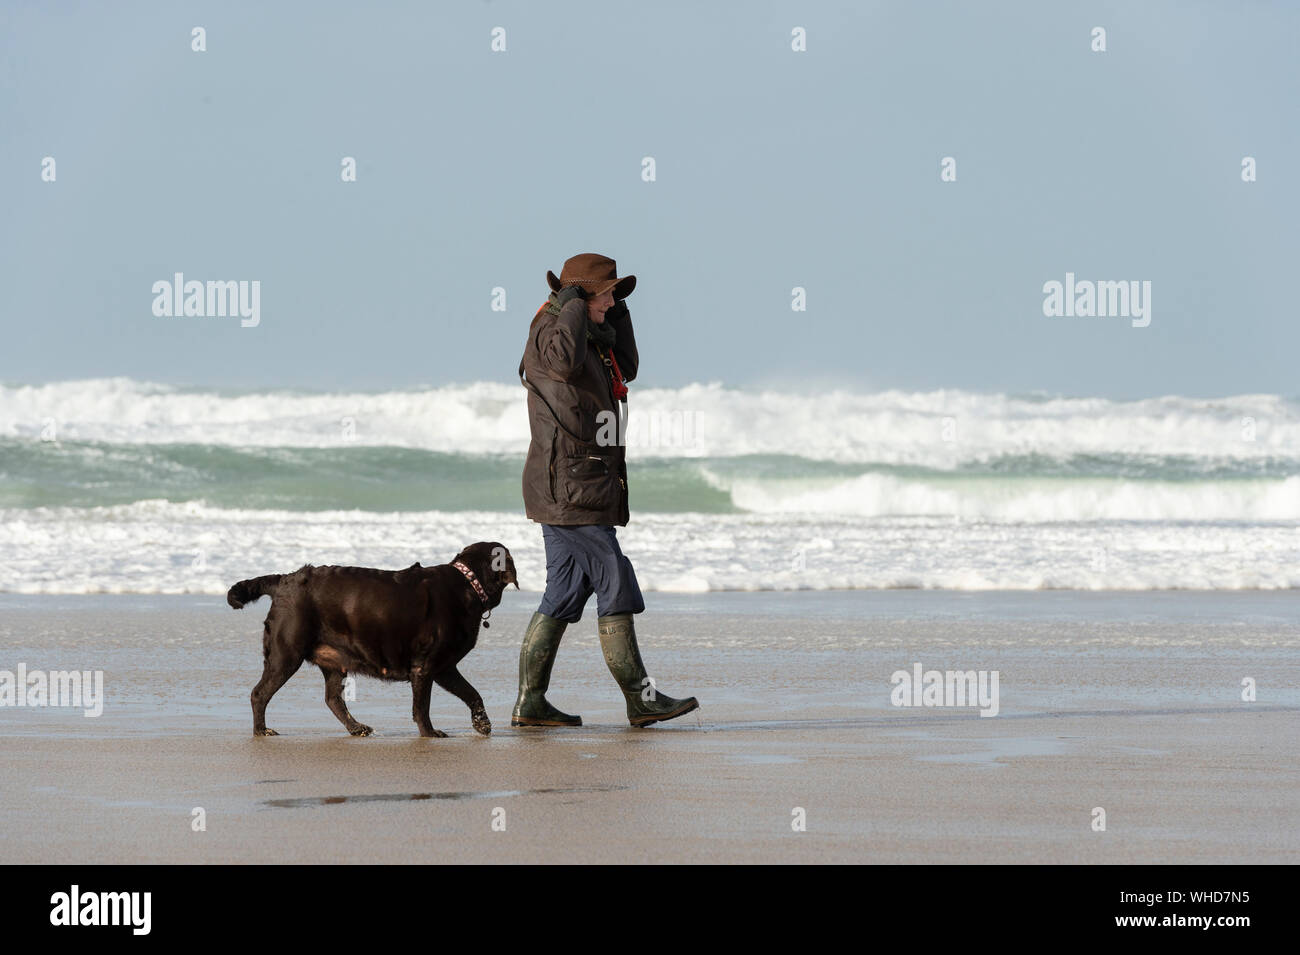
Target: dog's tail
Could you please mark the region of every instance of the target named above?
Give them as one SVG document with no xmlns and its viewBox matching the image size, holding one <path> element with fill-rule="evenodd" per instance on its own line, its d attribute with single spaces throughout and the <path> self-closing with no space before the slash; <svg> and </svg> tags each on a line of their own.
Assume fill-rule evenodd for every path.
<svg viewBox="0 0 1300 955">
<path fill-rule="evenodd" d="M 228 592 L 227 599 L 230 606 L 235 609 L 240 609 L 264 595 L 274 595 L 283 575 L 268 575 L 251 579 L 243 580 L 232 586 Z"/>
</svg>

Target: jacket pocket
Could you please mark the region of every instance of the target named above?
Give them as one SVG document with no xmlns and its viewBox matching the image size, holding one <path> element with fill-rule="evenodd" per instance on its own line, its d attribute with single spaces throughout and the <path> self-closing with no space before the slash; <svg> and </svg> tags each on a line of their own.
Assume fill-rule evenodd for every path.
<svg viewBox="0 0 1300 955">
<path fill-rule="evenodd" d="M 553 427 L 548 454 L 548 484 L 550 499 L 554 504 L 556 497 L 557 443 L 558 432 L 558 428 Z"/>
<path fill-rule="evenodd" d="M 619 504 L 621 486 L 618 473 L 610 467 L 608 459 L 597 455 L 581 454 L 566 456 L 560 459 L 558 488 L 563 499 L 572 506 L 583 509 L 602 510 Z"/>
</svg>

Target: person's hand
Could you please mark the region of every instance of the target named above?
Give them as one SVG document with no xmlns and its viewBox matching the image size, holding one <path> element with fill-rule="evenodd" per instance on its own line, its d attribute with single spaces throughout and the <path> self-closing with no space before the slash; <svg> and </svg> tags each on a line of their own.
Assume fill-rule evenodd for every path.
<svg viewBox="0 0 1300 955">
<path fill-rule="evenodd" d="M 620 299 L 607 309 L 604 315 L 605 322 L 616 322 L 628 316 L 629 311 L 625 300 Z"/>
<path fill-rule="evenodd" d="M 557 295 L 557 305 L 562 308 L 567 303 L 575 298 L 585 300 L 586 295 L 583 289 L 576 285 L 570 285 L 562 288 Z"/>
</svg>

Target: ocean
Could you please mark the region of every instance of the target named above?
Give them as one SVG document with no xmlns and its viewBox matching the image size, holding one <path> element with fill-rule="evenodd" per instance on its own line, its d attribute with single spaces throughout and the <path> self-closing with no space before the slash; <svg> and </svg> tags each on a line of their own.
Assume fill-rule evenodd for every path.
<svg viewBox="0 0 1300 955">
<path fill-rule="evenodd" d="M 1300 402 L 1265 393 L 1211 399 L 1171 396 L 1131 401 L 955 391 L 808 394 L 707 384 L 672 389 L 632 388 L 627 435 L 631 521 L 618 535 L 645 591 L 685 592 L 855 589 L 1040 590 L 1287 589 L 1300 585 Z M 30 594 L 222 594 L 236 579 L 315 563 L 393 567 L 444 562 L 473 540 L 498 540 L 511 549 L 525 590 L 541 591 L 545 574 L 540 528 L 523 515 L 520 483 L 529 436 L 523 387 L 494 381 L 380 392 L 197 389 L 115 378 L 0 387 L 0 592 Z"/>
</svg>

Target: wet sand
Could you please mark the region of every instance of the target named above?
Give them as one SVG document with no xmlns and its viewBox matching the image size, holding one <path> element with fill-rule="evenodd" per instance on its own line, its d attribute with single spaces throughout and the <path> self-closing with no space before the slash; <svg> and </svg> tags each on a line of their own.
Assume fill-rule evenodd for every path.
<svg viewBox="0 0 1300 955">
<path fill-rule="evenodd" d="M 10 862 L 888 862 L 1211 863 L 1300 861 L 1300 635 L 1289 595 L 946 594 L 896 593 L 652 595 L 637 624 L 644 656 L 665 693 L 700 696 L 699 712 L 644 731 L 625 726 L 621 700 L 601 661 L 592 613 L 566 634 L 553 679 L 552 701 L 587 720 L 574 730 L 512 730 L 508 725 L 519 639 L 537 595 L 512 593 L 462 670 L 483 694 L 496 728 L 489 739 L 474 733 L 461 703 L 435 689 L 432 721 L 451 738 L 425 741 L 414 735 L 408 687 L 362 680 L 350 709 L 378 735 L 351 739 L 324 706 L 321 675 L 307 666 L 273 699 L 267 719 L 283 736 L 253 740 L 247 695 L 260 670 L 260 626 L 268 601 L 236 614 L 211 597 L 0 597 L 1 668 L 104 669 L 107 700 L 98 719 L 67 709 L 0 708 L 0 832 Z M 984 719 L 972 708 L 899 708 L 890 704 L 890 674 L 918 662 L 935 669 L 998 669 L 1000 714 Z M 1257 680 L 1258 701 L 1240 700 L 1243 677 Z M 1105 808 L 1106 832 L 1092 831 L 1093 807 Z M 795 808 L 806 811 L 806 832 L 792 830 Z M 191 827 L 195 807 L 204 810 L 206 832 Z"/>
</svg>

